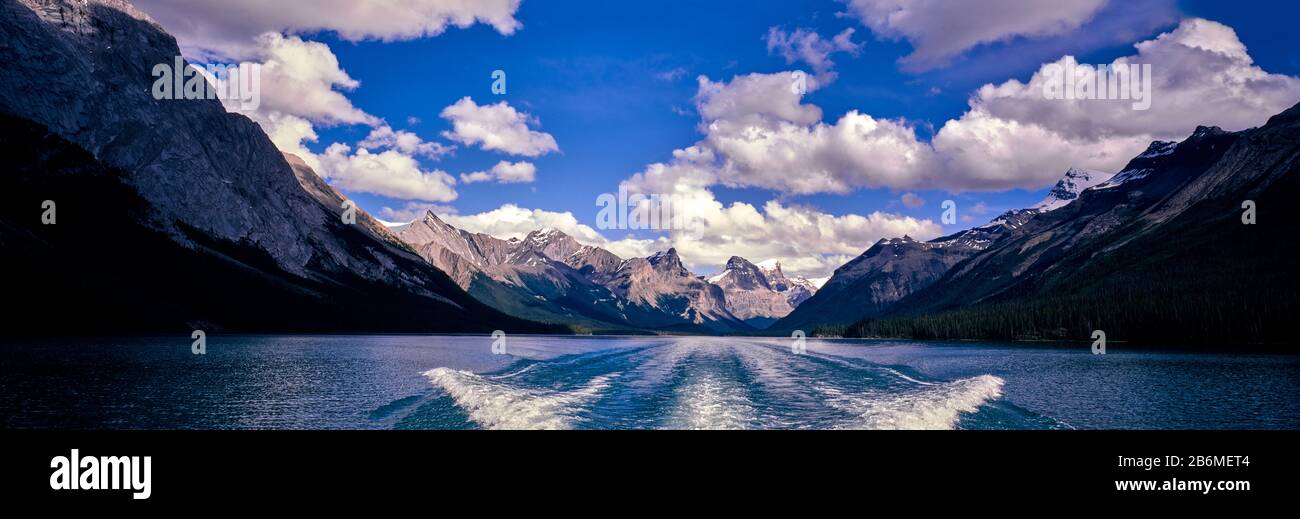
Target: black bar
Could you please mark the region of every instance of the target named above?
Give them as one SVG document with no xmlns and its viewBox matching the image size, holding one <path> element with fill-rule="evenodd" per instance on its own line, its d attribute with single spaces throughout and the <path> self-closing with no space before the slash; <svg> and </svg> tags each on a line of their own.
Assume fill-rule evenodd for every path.
<svg viewBox="0 0 1300 519">
<path fill-rule="evenodd" d="M 869 432 L 836 431 L 664 432 L 265 431 L 3 431 L 3 452 L 6 501 L 38 501 L 168 509 L 171 504 L 211 502 L 236 505 L 264 500 L 310 500 L 328 496 L 330 501 L 427 500 L 432 492 L 447 500 L 493 499 L 532 493 L 536 499 L 581 495 L 662 495 L 670 491 L 674 500 L 721 491 L 720 485 L 771 498 L 818 495 L 825 497 L 880 496 L 919 492 L 937 496 L 1032 496 L 1097 502 L 1250 503 L 1283 499 L 1294 492 L 1297 431 L 991 431 Z M 51 460 L 75 450 L 84 456 L 151 456 L 150 498 L 135 501 L 130 490 L 55 490 L 50 487 Z M 1117 491 L 1116 481 L 1174 481 L 1249 482 L 1249 490 L 1177 491 Z M 1182 467 L 1120 467 L 1119 457 L 1136 459 L 1180 457 Z M 1197 456 L 1212 466 L 1192 467 Z"/>
</svg>

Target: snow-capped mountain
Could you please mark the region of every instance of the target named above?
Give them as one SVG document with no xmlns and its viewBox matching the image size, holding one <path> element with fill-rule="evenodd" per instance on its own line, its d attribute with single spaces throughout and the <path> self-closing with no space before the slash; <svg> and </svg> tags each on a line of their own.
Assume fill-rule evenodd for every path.
<svg viewBox="0 0 1300 519">
<path fill-rule="evenodd" d="M 770 259 L 757 264 L 767 278 L 773 290 L 786 295 L 787 300 L 792 308 L 797 306 L 811 297 L 829 277 L 821 278 L 820 283 L 802 276 L 787 277 L 781 269 L 780 261 Z"/>
<path fill-rule="evenodd" d="M 719 274 L 709 277 L 708 281 L 722 288 L 726 298 L 726 307 L 735 316 L 753 326 L 763 328 L 788 314 L 816 292 L 816 287 L 809 281 L 801 277 L 790 279 L 782 272 L 780 263 L 772 260 L 758 264 L 754 264 L 739 256 L 732 256 Z"/>
<path fill-rule="evenodd" d="M 1062 179 L 1053 187 L 1044 200 L 1030 208 L 1044 211 L 1051 211 L 1064 206 L 1077 199 L 1082 191 L 1105 182 L 1111 178 L 1114 174 L 1078 168 L 1070 168 Z"/>
<path fill-rule="evenodd" d="M 644 258 L 625 260 L 602 248 L 583 244 L 558 229 L 540 229 L 518 239 L 507 240 L 455 228 L 430 212 L 419 220 L 392 228 L 398 236 L 433 265 L 449 273 L 462 287 L 483 301 L 514 314 L 547 322 L 561 322 L 595 328 L 627 328 L 690 331 L 694 329 L 724 332 L 750 329 L 727 311 L 721 289 L 692 275 L 672 249 Z"/>
</svg>

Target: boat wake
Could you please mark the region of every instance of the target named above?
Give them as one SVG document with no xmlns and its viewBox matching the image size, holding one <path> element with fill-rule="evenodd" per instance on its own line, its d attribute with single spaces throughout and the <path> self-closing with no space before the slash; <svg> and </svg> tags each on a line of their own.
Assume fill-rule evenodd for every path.
<svg viewBox="0 0 1300 519">
<path fill-rule="evenodd" d="M 1052 428 L 1060 424 L 1002 401 L 1004 380 L 988 374 L 948 381 L 931 381 L 905 367 L 879 365 L 856 359 L 811 353 L 795 355 L 778 340 L 702 338 L 664 341 L 647 347 L 565 356 L 543 361 L 521 360 L 501 372 L 481 374 L 443 367 L 422 373 L 432 385 L 432 393 L 419 401 L 417 427 L 507 429 L 903 429 Z M 395 402 L 380 409 L 392 415 L 401 402 Z"/>
<path fill-rule="evenodd" d="M 447 392 L 474 422 L 487 429 L 567 429 L 572 428 L 579 409 L 609 387 L 610 376 L 596 377 L 582 387 L 566 391 L 537 388 L 519 388 L 466 371 L 443 368 L 437 368 L 423 373 L 435 386 Z"/>
</svg>

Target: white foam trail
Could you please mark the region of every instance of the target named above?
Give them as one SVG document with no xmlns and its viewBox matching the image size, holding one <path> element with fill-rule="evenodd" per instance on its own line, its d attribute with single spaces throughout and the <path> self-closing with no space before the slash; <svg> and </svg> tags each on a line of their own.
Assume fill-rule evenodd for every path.
<svg viewBox="0 0 1300 519">
<path fill-rule="evenodd" d="M 495 380 L 497 380 L 513 378 L 529 371 L 536 367 L 539 364 L 533 363 L 535 364 L 530 364 L 521 369 L 517 371 L 505 374 L 488 377 Z"/>
<path fill-rule="evenodd" d="M 446 391 L 474 422 L 487 429 L 567 429 L 572 428 L 576 413 L 586 404 L 593 400 L 609 387 L 611 376 L 599 376 L 577 389 L 569 391 L 518 388 L 495 382 L 471 372 L 441 367 L 423 373 L 434 385 Z"/>
<path fill-rule="evenodd" d="M 954 429 L 963 413 L 975 412 L 982 405 L 1001 396 L 1004 381 L 996 376 L 983 375 L 977 377 L 962 379 L 947 383 L 928 386 L 917 390 L 903 393 L 881 393 L 869 395 L 847 395 L 833 388 L 820 388 L 827 397 L 829 405 L 858 415 L 859 419 L 846 426 L 850 428 L 875 429 Z"/>
<path fill-rule="evenodd" d="M 895 375 L 907 381 L 915 383 L 919 385 L 930 386 L 937 385 L 936 383 L 930 382 L 921 381 L 908 376 L 900 371 L 890 368 L 883 368 Z"/>
<path fill-rule="evenodd" d="M 678 400 L 673 428 L 704 430 L 734 430 L 747 428 L 753 419 L 753 410 L 750 402 L 743 389 L 733 384 L 726 384 L 713 374 L 705 374 L 678 389 Z"/>
</svg>

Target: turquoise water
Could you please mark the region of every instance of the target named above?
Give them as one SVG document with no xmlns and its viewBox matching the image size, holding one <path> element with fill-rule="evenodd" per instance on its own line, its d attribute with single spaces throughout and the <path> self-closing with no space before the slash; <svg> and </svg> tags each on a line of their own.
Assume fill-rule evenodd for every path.
<svg viewBox="0 0 1300 519">
<path fill-rule="evenodd" d="M 494 354 L 489 336 L 209 336 L 206 355 L 192 355 L 189 337 L 19 341 L 0 347 L 0 424 L 8 428 L 268 428 L 735 429 L 852 429 L 1253 428 L 1294 429 L 1300 427 L 1300 356 L 1182 353 L 1130 350 L 1112 346 L 1106 355 L 1091 355 L 1088 345 L 1040 347 L 998 344 L 807 340 L 805 353 L 795 354 L 788 339 L 675 337 L 613 338 L 551 337 L 507 337 L 504 354 Z"/>
</svg>

